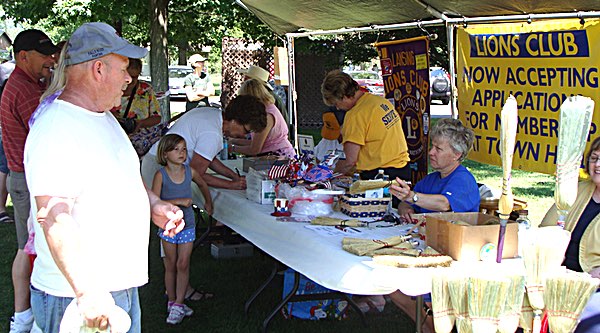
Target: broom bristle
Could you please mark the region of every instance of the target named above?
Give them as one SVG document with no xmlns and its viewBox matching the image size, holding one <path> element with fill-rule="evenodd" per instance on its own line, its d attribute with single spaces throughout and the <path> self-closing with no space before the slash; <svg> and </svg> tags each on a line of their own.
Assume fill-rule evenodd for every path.
<svg viewBox="0 0 600 333">
<path fill-rule="evenodd" d="M 533 323 L 534 317 L 533 310 L 528 299 L 528 295 L 526 294 L 523 299 L 523 303 L 521 309 L 521 313 L 519 319 L 519 326 L 523 329 L 525 333 L 531 332 L 533 328 Z"/>
<path fill-rule="evenodd" d="M 512 275 L 508 277 L 510 280 L 510 285 L 507 292 L 504 311 L 501 313 L 498 325 L 498 329 L 500 333 L 514 333 L 518 327 L 522 304 L 525 293 L 525 277 L 521 275 Z"/>
<path fill-rule="evenodd" d="M 454 309 L 455 315 L 456 326 L 459 333 L 471 333 L 472 331 L 468 310 L 468 294 L 467 296 L 468 279 L 466 276 L 459 274 L 448 277 L 448 288 L 453 309 Z"/>
<path fill-rule="evenodd" d="M 503 278 L 490 278 L 470 277 L 468 287 L 468 310 L 473 332 L 482 333 L 496 333 L 498 326 L 498 320 L 500 315 L 504 310 L 505 305 L 504 298 L 505 298 L 510 284 L 510 280 Z"/>
<path fill-rule="evenodd" d="M 448 281 L 445 274 L 448 272 L 448 268 L 443 270 L 438 270 L 432 277 L 432 290 L 431 294 L 432 300 L 432 306 L 434 322 L 435 332 L 444 333 L 450 333 L 455 323 L 455 315 L 450 298 L 450 294 L 448 288 Z"/>
<path fill-rule="evenodd" d="M 378 179 L 374 180 L 359 180 L 354 182 L 350 187 L 348 192 L 351 194 L 357 194 L 364 193 L 365 191 L 383 188 L 388 187 L 392 184 L 398 185 L 398 182 L 395 180 L 389 180 Z"/>
<path fill-rule="evenodd" d="M 551 276 L 546 279 L 546 291 L 544 296 L 550 329 L 554 332 L 572 332 L 577 325 L 579 318 L 589 299 L 598 287 L 599 280 L 591 277 L 586 273 L 579 273 L 571 272 Z"/>
</svg>

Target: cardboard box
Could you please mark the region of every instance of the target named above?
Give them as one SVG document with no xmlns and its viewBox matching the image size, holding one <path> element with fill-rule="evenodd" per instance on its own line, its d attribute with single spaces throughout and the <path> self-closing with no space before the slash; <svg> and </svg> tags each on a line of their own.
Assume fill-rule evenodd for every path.
<svg viewBox="0 0 600 333">
<path fill-rule="evenodd" d="M 252 181 L 247 181 L 246 196 L 247 199 L 264 205 L 267 204 L 272 204 L 276 196 L 275 192 L 275 188 L 276 182 L 273 180 L 256 180 Z"/>
<path fill-rule="evenodd" d="M 289 160 L 287 158 L 276 156 L 263 156 L 259 157 L 244 157 L 243 162 L 242 168 L 244 172 L 248 172 L 250 168 L 258 171 L 265 170 L 269 170 L 272 165 L 282 165 L 288 163 Z"/>
<path fill-rule="evenodd" d="M 211 255 L 216 259 L 223 259 L 234 258 L 249 257 L 253 255 L 253 245 L 249 243 L 233 244 L 217 244 L 213 243 L 211 246 Z"/>
<path fill-rule="evenodd" d="M 480 260 L 480 253 L 482 246 L 488 243 L 492 243 L 497 247 L 499 228 L 499 218 L 495 216 L 479 213 L 442 213 L 438 214 L 426 214 L 426 241 L 429 246 L 440 252 L 448 255 L 458 261 L 476 261 Z M 503 254 L 503 258 L 515 258 L 518 254 L 518 237 L 517 239 L 518 224 L 512 220 L 507 225 L 504 243 Z M 471 225 L 469 226 L 452 223 L 458 221 L 465 222 Z M 489 225 L 490 222 L 497 223 Z"/>
</svg>

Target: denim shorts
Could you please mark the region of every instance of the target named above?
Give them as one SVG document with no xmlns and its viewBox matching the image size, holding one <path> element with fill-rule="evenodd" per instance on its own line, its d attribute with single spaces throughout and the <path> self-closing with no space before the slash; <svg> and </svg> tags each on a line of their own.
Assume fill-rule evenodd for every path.
<svg viewBox="0 0 600 333">
<path fill-rule="evenodd" d="M 59 332 L 60 323 L 63 315 L 67 307 L 74 298 L 53 296 L 30 285 L 31 297 L 31 306 L 36 324 L 43 332 L 55 333 L 53 332 Z M 111 292 L 116 304 L 127 312 L 131 318 L 132 322 L 131 327 L 128 333 L 141 333 L 141 312 L 137 287 L 121 291 Z"/>
</svg>

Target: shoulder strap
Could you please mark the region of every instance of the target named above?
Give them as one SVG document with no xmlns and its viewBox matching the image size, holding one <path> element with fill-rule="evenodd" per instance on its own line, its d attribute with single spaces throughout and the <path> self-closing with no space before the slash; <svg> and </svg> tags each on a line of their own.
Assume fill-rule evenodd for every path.
<svg viewBox="0 0 600 333">
<path fill-rule="evenodd" d="M 123 118 L 126 119 L 130 109 L 136 92 L 139 84 L 139 80 L 134 87 L 130 95 L 129 99 L 128 104 L 123 114 Z"/>
</svg>

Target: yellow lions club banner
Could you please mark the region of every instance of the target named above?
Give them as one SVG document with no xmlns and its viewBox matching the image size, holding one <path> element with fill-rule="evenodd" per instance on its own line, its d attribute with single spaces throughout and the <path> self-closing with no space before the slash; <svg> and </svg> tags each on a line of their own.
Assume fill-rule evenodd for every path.
<svg viewBox="0 0 600 333">
<path fill-rule="evenodd" d="M 600 55 L 600 20 L 587 18 L 583 24 L 577 19 L 522 23 L 513 23 L 486 25 L 475 25 L 457 29 L 457 79 L 459 118 L 476 132 L 474 150 L 468 157 L 483 163 L 500 165 L 500 111 L 509 95 L 515 95 L 518 104 L 519 119 L 513 166 L 518 169 L 553 174 L 556 168 L 559 111 L 563 101 L 572 95 L 582 95 L 594 99 L 596 105 L 588 143 L 598 135 L 597 126 L 600 122 L 600 113 L 597 108 L 600 103 L 599 79 Z"/>
</svg>

